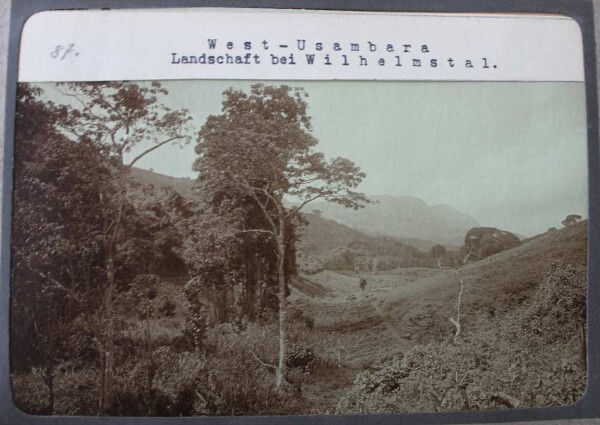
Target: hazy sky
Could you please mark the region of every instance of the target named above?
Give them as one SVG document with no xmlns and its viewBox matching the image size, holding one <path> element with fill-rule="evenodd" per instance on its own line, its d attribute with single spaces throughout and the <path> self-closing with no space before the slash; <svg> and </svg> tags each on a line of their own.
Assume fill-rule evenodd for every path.
<svg viewBox="0 0 600 425">
<path fill-rule="evenodd" d="M 328 156 L 343 156 L 355 161 L 367 175 L 361 189 L 368 194 L 413 195 L 431 204 L 444 203 L 471 215 L 483 225 L 496 227 L 526 235 L 534 235 L 559 224 L 568 213 L 577 213 L 587 217 L 587 170 L 585 93 L 583 83 L 445 82 L 295 82 L 286 84 L 304 87 L 309 94 L 309 112 L 313 119 L 314 134 L 319 141 L 318 148 Z M 168 89 L 170 105 L 188 108 L 194 118 L 195 126 L 199 129 L 208 115 L 220 113 L 223 90 L 230 87 L 249 88 L 251 81 L 198 81 L 167 81 L 162 84 Z M 137 163 L 139 167 L 178 177 L 196 177 L 191 168 L 195 155 L 193 144 L 185 147 L 164 147 Z M 57 95 L 51 86 L 44 86 L 50 98 Z"/>
</svg>

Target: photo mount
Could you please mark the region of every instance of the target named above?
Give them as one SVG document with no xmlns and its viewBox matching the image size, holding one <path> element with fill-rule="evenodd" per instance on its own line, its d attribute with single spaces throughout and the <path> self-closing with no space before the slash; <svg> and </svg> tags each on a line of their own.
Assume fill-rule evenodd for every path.
<svg viewBox="0 0 600 425">
<path fill-rule="evenodd" d="M 600 347 L 600 240 L 593 235 L 600 235 L 600 154 L 598 132 L 598 105 L 593 13 L 592 2 L 583 0 L 569 1 L 532 1 L 517 5 L 509 0 L 455 1 L 429 0 L 425 2 L 414 0 L 397 1 L 381 4 L 363 0 L 346 2 L 292 1 L 284 4 L 272 1 L 176 1 L 171 2 L 131 0 L 120 1 L 60 0 L 55 1 L 35 0 L 24 2 L 14 0 L 11 8 L 10 37 L 8 56 L 4 163 L 1 264 L 2 274 L 0 290 L 0 396 L 1 424 L 19 423 L 38 424 L 61 422 L 66 424 L 109 423 L 138 424 L 149 422 L 183 423 L 192 420 L 198 423 L 257 424 L 271 423 L 284 424 L 310 424 L 364 423 L 391 424 L 401 421 L 408 424 L 427 423 L 443 424 L 460 423 L 483 423 L 590 418 L 600 417 Z M 24 414 L 13 405 L 10 387 L 9 352 L 10 263 L 14 138 L 18 56 L 22 29 L 29 18 L 36 13 L 48 10 L 95 9 L 188 8 L 203 8 L 207 7 L 334 10 L 372 12 L 473 13 L 533 13 L 556 14 L 571 17 L 580 25 L 583 43 L 588 133 L 589 238 L 588 247 L 588 370 L 587 389 L 582 399 L 575 404 L 558 407 L 469 412 L 440 412 L 355 415 L 244 417 L 147 418 L 121 417 L 100 418 L 96 417 L 38 416 Z"/>
</svg>

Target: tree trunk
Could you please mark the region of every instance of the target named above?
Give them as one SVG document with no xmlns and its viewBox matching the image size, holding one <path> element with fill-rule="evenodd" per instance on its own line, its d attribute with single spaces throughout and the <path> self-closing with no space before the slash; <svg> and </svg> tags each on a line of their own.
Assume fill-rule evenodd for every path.
<svg viewBox="0 0 600 425">
<path fill-rule="evenodd" d="M 104 343 L 102 344 L 100 355 L 100 391 L 98 405 L 98 414 L 102 415 L 104 410 L 106 395 L 106 372 L 105 374 L 106 366 L 106 359 Z"/>
<path fill-rule="evenodd" d="M 47 415 L 54 415 L 55 394 L 54 389 L 54 365 L 50 364 L 46 366 L 45 375 L 45 379 L 48 391 L 48 396 Z M 51 359 L 50 362 L 54 362 L 54 359 Z"/>
<path fill-rule="evenodd" d="M 115 282 L 114 261 L 114 257 L 112 247 L 112 241 L 109 241 L 109 245 L 107 251 L 106 271 L 107 285 L 104 302 L 104 309 L 105 313 L 104 320 L 104 340 L 103 365 L 101 373 L 102 375 L 101 380 L 102 384 L 100 400 L 100 415 L 106 415 L 108 410 L 108 406 L 112 398 L 112 389 L 113 353 L 114 338 L 113 329 L 113 295 Z"/>
<path fill-rule="evenodd" d="M 244 284 L 242 299 L 242 316 L 247 317 L 251 321 L 255 321 L 257 290 L 256 288 L 258 279 L 257 278 L 256 261 L 257 261 L 255 256 L 249 256 L 251 257 L 246 259 L 246 274 Z"/>
<path fill-rule="evenodd" d="M 277 263 L 278 269 L 279 309 L 279 359 L 276 374 L 276 386 L 280 389 L 285 380 L 286 364 L 286 292 L 285 269 L 285 218 L 280 213 L 279 232 L 277 236 L 278 252 L 278 259 Z"/>
</svg>

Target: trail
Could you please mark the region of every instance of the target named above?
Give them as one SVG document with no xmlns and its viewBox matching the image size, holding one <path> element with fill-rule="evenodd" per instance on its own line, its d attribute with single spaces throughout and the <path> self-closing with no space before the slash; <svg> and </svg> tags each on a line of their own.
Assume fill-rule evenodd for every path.
<svg viewBox="0 0 600 425">
<path fill-rule="evenodd" d="M 347 273 L 324 271 L 316 275 L 300 277 L 292 283 L 291 306 L 301 310 L 308 316 L 314 319 L 314 328 L 305 334 L 303 342 L 314 349 L 326 364 L 307 377 L 308 381 L 303 386 L 302 393 L 308 407 L 316 412 L 332 412 L 341 396 L 351 387 L 356 375 L 369 368 L 383 359 L 401 355 L 412 349 L 415 343 L 410 340 L 410 330 L 404 335 L 393 314 L 387 310 L 390 294 L 394 293 L 394 299 L 409 297 L 422 292 L 423 287 L 429 287 L 428 281 L 434 276 L 439 276 L 440 271 L 409 269 L 401 273 L 382 274 L 369 277 L 367 286 L 364 291 L 360 291 L 357 276 Z"/>
<path fill-rule="evenodd" d="M 402 336 L 399 330 L 390 317 L 389 314 L 384 313 L 379 306 L 378 303 L 373 300 L 371 304 L 375 312 L 381 317 L 387 328 L 389 332 L 393 335 L 397 342 L 403 353 L 411 349 L 413 345 L 411 342 Z"/>
</svg>

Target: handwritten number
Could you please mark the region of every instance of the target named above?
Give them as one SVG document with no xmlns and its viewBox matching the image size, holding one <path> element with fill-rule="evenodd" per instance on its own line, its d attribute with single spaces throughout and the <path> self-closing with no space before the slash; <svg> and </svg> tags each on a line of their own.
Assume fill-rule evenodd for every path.
<svg viewBox="0 0 600 425">
<path fill-rule="evenodd" d="M 64 60 L 68 55 L 73 54 L 78 57 L 79 53 L 73 49 L 75 45 L 76 44 L 72 43 L 65 46 L 63 45 L 57 45 L 54 50 L 50 53 L 50 55 L 53 59 Z"/>
</svg>

